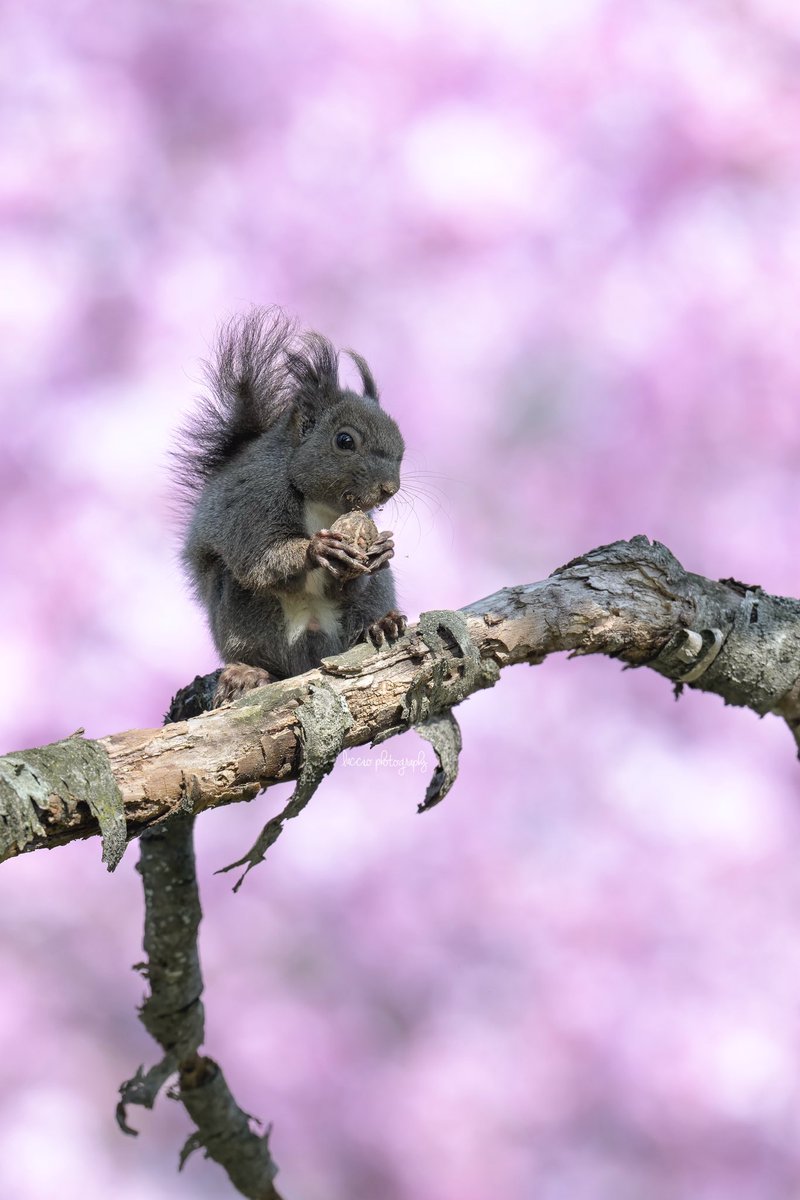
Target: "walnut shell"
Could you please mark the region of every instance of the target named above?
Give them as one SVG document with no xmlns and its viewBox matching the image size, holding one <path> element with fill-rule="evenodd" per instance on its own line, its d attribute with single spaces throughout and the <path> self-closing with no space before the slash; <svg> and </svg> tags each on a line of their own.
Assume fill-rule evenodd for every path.
<svg viewBox="0 0 800 1200">
<path fill-rule="evenodd" d="M 349 544 L 365 553 L 377 537 L 378 533 L 377 527 L 368 515 L 358 510 L 354 510 L 339 517 L 330 527 L 332 532 L 336 532 L 342 534 Z"/>
</svg>

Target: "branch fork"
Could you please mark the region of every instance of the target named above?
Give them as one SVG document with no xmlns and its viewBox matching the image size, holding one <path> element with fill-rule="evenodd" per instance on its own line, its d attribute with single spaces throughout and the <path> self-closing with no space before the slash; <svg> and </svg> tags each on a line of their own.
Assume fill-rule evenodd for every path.
<svg viewBox="0 0 800 1200">
<path fill-rule="evenodd" d="M 735 580 L 714 581 L 686 572 L 665 546 L 639 537 L 599 548 L 559 568 L 545 581 L 505 589 L 458 611 L 432 610 L 389 649 L 360 645 L 304 675 L 259 688 L 226 707 L 210 711 L 220 672 L 198 678 L 177 694 L 162 730 L 134 730 L 90 742 L 78 734 L 50 746 L 0 757 L 0 858 L 100 834 L 105 864 L 113 870 L 129 840 L 140 837 L 146 915 L 142 971 L 151 990 L 140 1011 L 141 1020 L 163 1051 L 160 1062 L 123 1084 L 118 1112 L 120 1126 L 128 1134 L 127 1105 L 151 1106 L 167 1081 L 176 1080 L 169 1094 L 181 1101 L 196 1127 L 180 1154 L 180 1166 L 199 1148 L 223 1167 L 236 1191 L 252 1200 L 279 1200 L 268 1137 L 236 1103 L 216 1061 L 199 1052 L 204 1038 L 203 985 L 197 949 L 200 910 L 192 838 L 194 818 L 207 808 L 249 799 L 275 782 L 297 778 L 297 786 L 282 812 L 267 824 L 250 852 L 223 870 L 246 867 L 234 891 L 282 831 L 285 821 L 301 813 L 342 749 L 382 741 L 413 727 L 433 746 L 438 764 L 419 809 L 424 812 L 446 796 L 457 776 L 461 736 L 452 709 L 477 690 L 495 685 L 503 669 L 516 663 L 540 663 L 549 653 L 605 654 L 634 667 L 647 666 L 673 681 L 678 695 L 684 685 L 719 694 L 726 702 L 783 718 L 800 744 L 800 601 L 770 595 Z"/>
</svg>

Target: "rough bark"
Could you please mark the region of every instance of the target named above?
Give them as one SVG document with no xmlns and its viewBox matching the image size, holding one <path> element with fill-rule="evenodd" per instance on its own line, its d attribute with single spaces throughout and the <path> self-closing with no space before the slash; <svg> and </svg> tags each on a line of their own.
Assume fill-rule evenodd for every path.
<svg viewBox="0 0 800 1200">
<path fill-rule="evenodd" d="M 127 1122 L 127 1109 L 131 1104 L 152 1108 L 163 1085 L 176 1074 L 179 1081 L 169 1094 L 182 1103 L 196 1127 L 180 1153 L 179 1170 L 194 1151 L 200 1149 L 224 1169 L 234 1188 L 249 1200 L 281 1200 L 273 1182 L 278 1169 L 269 1150 L 269 1128 L 263 1135 L 252 1128 L 253 1119 L 238 1106 L 217 1063 L 199 1052 L 204 1039 L 203 982 L 198 949 L 198 935 L 202 914 L 197 882 L 193 838 L 194 816 L 179 812 L 141 835 L 138 869 L 142 877 L 145 903 L 144 949 L 147 959 L 136 967 L 149 982 L 150 993 L 138 1012 L 141 1022 L 163 1050 L 163 1058 L 146 1072 L 141 1067 L 121 1088 L 116 1120 L 125 1134 L 136 1135 Z M 200 679 L 176 695 L 164 723 L 194 716 L 212 705 L 213 688 Z"/>
<path fill-rule="evenodd" d="M 472 692 L 495 683 L 501 668 L 520 662 L 537 663 L 553 652 L 599 653 L 656 670 L 675 684 L 717 693 L 728 703 L 780 715 L 800 742 L 800 603 L 730 579 L 716 582 L 687 572 L 665 546 L 638 537 L 591 551 L 537 583 L 504 589 L 461 610 L 426 613 L 390 650 L 361 645 L 306 674 L 256 690 L 232 706 L 155 730 L 131 730 L 88 743 L 77 735 L 55 745 L 0 758 L 0 858 L 105 832 L 105 858 L 111 868 L 120 855 L 119 818 L 124 816 L 128 840 L 175 812 L 198 813 L 210 807 L 248 799 L 275 782 L 298 777 L 304 763 L 313 765 L 313 776 L 300 781 L 307 797 L 340 749 L 373 742 L 418 725 L 433 740 L 443 763 L 429 793 L 433 801 L 449 785 L 458 738 L 440 719 Z M 194 681 L 199 690 L 209 687 L 208 677 Z"/>
</svg>

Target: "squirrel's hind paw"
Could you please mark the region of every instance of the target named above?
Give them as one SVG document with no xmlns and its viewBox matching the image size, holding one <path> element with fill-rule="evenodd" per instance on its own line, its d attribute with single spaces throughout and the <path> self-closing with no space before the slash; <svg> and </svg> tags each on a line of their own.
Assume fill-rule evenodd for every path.
<svg viewBox="0 0 800 1200">
<path fill-rule="evenodd" d="M 268 684 L 274 681 L 274 677 L 264 669 L 247 665 L 243 663 L 233 663 L 225 666 L 220 674 L 214 697 L 213 707 L 219 707 L 237 699 L 249 691 Z"/>
</svg>

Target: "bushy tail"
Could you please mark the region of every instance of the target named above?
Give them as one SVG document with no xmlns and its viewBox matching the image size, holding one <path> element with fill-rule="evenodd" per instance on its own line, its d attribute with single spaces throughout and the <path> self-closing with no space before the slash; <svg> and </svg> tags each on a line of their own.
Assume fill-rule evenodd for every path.
<svg viewBox="0 0 800 1200">
<path fill-rule="evenodd" d="M 174 456 L 178 484 L 185 493 L 193 494 L 246 444 L 264 432 L 289 406 L 295 385 L 289 368 L 297 335 L 297 325 L 277 307 L 254 308 L 248 315 L 233 318 L 219 333 L 213 358 L 204 364 L 208 391 L 181 432 Z"/>
</svg>

